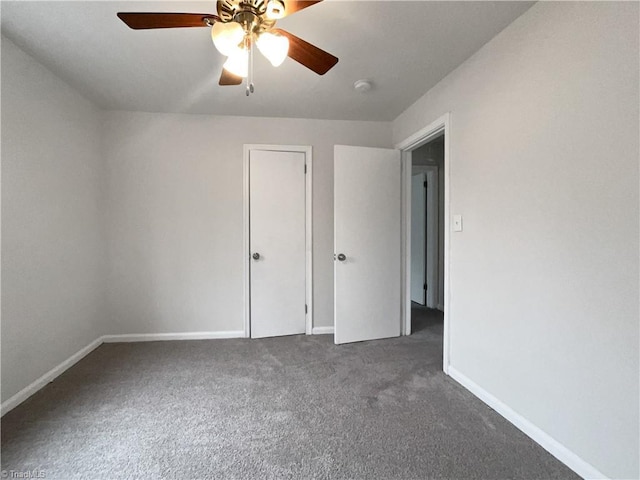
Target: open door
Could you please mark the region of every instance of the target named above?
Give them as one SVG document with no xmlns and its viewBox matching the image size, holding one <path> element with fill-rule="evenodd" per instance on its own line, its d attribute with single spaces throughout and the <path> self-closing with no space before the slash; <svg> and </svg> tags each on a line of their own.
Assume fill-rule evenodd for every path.
<svg viewBox="0 0 640 480">
<path fill-rule="evenodd" d="M 411 301 L 423 306 L 426 305 L 426 287 L 427 283 L 426 276 L 426 233 L 427 211 L 426 204 L 427 200 L 426 189 L 427 182 L 425 173 L 420 173 L 412 176 L 411 197 L 411 285 L 410 291 Z"/>
<path fill-rule="evenodd" d="M 334 151 L 334 286 L 335 290 L 334 311 L 334 339 L 337 344 L 400 336 L 401 287 L 401 152 L 397 150 L 336 145 Z"/>
</svg>

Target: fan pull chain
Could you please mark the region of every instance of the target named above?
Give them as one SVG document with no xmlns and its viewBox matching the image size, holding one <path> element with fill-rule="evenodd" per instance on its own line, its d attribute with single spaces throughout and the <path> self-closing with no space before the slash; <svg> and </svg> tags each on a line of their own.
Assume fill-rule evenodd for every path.
<svg viewBox="0 0 640 480">
<path fill-rule="evenodd" d="M 254 47 L 253 36 L 250 40 L 250 83 L 249 87 L 250 89 L 250 93 L 254 93 L 253 75 L 254 69 Z"/>
<path fill-rule="evenodd" d="M 253 75 L 253 42 L 251 38 L 250 38 L 248 34 L 245 38 L 246 46 L 248 53 L 248 73 L 246 83 L 246 96 L 248 96 L 254 92 Z"/>
<path fill-rule="evenodd" d="M 248 61 L 247 70 L 247 75 L 245 83 L 246 87 L 245 94 L 246 92 L 246 96 L 250 96 L 250 87 L 249 87 L 251 80 L 251 73 L 250 69 L 251 59 L 251 50 L 250 46 L 248 42 L 248 33 L 246 33 L 244 39 L 244 44 L 245 48 L 248 52 L 247 63 Z"/>
</svg>

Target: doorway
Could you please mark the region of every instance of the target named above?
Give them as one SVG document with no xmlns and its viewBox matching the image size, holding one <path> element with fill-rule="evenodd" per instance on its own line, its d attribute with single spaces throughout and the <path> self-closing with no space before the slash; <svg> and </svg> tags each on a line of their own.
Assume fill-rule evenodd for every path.
<svg viewBox="0 0 640 480">
<path fill-rule="evenodd" d="M 402 288 L 403 295 L 402 310 L 402 333 L 409 336 L 412 331 L 412 320 L 416 320 L 416 327 L 421 328 L 425 323 L 433 325 L 439 323 L 443 340 L 443 371 L 448 374 L 449 364 L 450 298 L 449 263 L 450 238 L 449 203 L 450 194 L 449 181 L 451 166 L 449 151 L 450 115 L 447 113 L 396 146 L 402 153 L 402 190 L 403 194 L 402 233 L 403 246 L 402 257 L 403 261 Z M 432 239 L 430 252 L 427 238 L 425 238 L 425 255 L 426 260 L 424 269 L 427 287 L 424 306 L 412 301 L 412 188 L 413 174 L 433 172 L 435 168 L 437 180 L 431 181 L 437 189 L 437 195 L 434 199 L 434 190 L 425 192 L 425 202 L 437 203 L 436 214 L 432 213 L 432 229 L 437 223 L 437 235 L 435 239 L 433 231 L 424 234 Z M 428 225 L 428 215 L 423 224 Z M 439 220 L 433 223 L 435 214 Z M 430 284 L 434 287 L 429 292 Z"/>
<path fill-rule="evenodd" d="M 244 145 L 244 269 L 245 337 L 256 338 L 311 333 L 312 321 L 312 300 L 311 175 L 312 168 L 311 147 L 299 146 Z"/>
<path fill-rule="evenodd" d="M 442 338 L 444 301 L 444 218 L 443 199 L 440 195 L 444 185 L 444 131 L 442 134 L 412 151 L 411 160 L 412 181 L 411 186 L 411 249 L 410 253 L 411 273 L 411 333 L 421 332 Z"/>
<path fill-rule="evenodd" d="M 435 163 L 435 159 L 441 157 L 434 157 L 431 150 L 442 141 L 444 137 L 440 137 L 414 151 L 412 155 L 411 212 L 411 300 L 414 304 L 435 309 L 437 307 L 439 294 L 443 293 L 443 276 L 439 275 L 440 269 L 443 265 L 442 251 L 442 242 L 438 234 L 442 232 L 441 224 L 443 217 L 440 207 L 442 203 L 439 198 L 440 184 L 439 174 L 442 170 L 441 166 Z"/>
</svg>

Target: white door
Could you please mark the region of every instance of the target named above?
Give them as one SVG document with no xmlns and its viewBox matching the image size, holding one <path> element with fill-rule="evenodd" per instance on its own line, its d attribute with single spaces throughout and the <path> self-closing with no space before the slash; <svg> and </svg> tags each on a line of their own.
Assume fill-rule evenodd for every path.
<svg viewBox="0 0 640 480">
<path fill-rule="evenodd" d="M 426 305 L 426 222 L 427 218 L 426 205 L 426 175 L 423 173 L 412 176 L 411 195 L 411 285 L 410 293 L 411 295 L 411 301 L 422 305 Z"/>
<path fill-rule="evenodd" d="M 400 336 L 401 285 L 401 229 L 401 161 L 400 150 L 343 146 L 336 145 L 334 151 L 334 254 L 334 284 L 335 288 L 334 319 L 334 338 L 336 344 Z"/>
<path fill-rule="evenodd" d="M 250 234 L 250 333 L 253 338 L 298 334 L 305 333 L 305 153 L 300 152 L 251 150 L 249 154 Z"/>
</svg>

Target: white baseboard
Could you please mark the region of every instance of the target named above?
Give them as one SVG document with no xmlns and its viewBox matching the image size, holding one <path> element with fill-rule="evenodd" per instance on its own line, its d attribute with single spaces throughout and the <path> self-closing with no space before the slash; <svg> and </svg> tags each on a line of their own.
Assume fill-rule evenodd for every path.
<svg viewBox="0 0 640 480">
<path fill-rule="evenodd" d="M 315 327 L 311 330 L 313 335 L 328 334 L 334 334 L 334 328 L 333 326 L 330 326 L 326 327 Z"/>
<path fill-rule="evenodd" d="M 515 411 L 450 365 L 447 372 L 451 377 L 506 419 L 579 475 L 586 479 L 606 479 L 607 477 L 591 465 Z M 244 338 L 244 331 L 220 331 L 218 332 L 194 332 L 150 334 L 108 335 L 100 337 L 46 373 L 1 404 L 0 409 L 3 416 L 60 375 L 98 347 L 103 343 L 132 342 L 153 341 L 239 338 Z M 313 335 L 334 333 L 334 327 L 314 327 L 312 331 Z"/>
<path fill-rule="evenodd" d="M 453 367 L 449 366 L 448 373 L 451 377 L 488 405 L 559 460 L 576 473 L 585 479 L 607 479 L 607 477 L 587 462 L 518 413 L 491 394 Z"/>
<path fill-rule="evenodd" d="M 191 332 L 169 333 L 145 334 L 133 334 L 111 335 L 106 335 L 101 338 L 104 343 L 144 342 L 153 341 L 186 340 L 221 339 L 236 338 L 244 338 L 244 331 L 214 331 L 212 332 Z"/>
<path fill-rule="evenodd" d="M 1 404 L 0 408 L 2 417 L 3 416 L 67 370 L 91 352 L 104 343 L 131 342 L 156 341 L 163 340 L 186 340 L 209 339 L 240 338 L 244 337 L 244 331 L 220 331 L 218 332 L 197 332 L 175 333 L 147 334 L 115 335 L 107 335 L 100 337 L 49 371 Z"/>
<path fill-rule="evenodd" d="M 11 410 L 34 394 L 67 370 L 102 344 L 102 337 L 100 337 L 46 373 L 11 397 L 1 404 L 0 410 L 2 417 Z"/>
</svg>

